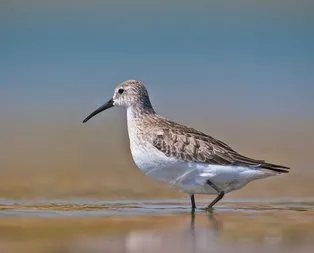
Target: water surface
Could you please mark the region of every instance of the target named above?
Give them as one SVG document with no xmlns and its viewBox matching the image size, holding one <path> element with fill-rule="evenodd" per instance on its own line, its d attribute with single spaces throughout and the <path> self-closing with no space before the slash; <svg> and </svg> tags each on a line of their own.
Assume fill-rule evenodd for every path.
<svg viewBox="0 0 314 253">
<path fill-rule="evenodd" d="M 314 199 L 270 200 L 261 201 L 252 199 L 225 200 L 211 213 L 205 212 L 202 208 L 198 208 L 194 214 L 191 213 L 188 201 L 169 199 L 162 200 L 122 201 L 111 201 L 80 199 L 74 200 L 52 200 L 30 201 L 0 200 L 0 252 L 56 252 L 190 252 L 252 252 L 264 252 L 268 250 L 275 252 L 309 252 L 314 245 Z M 201 207 L 207 204 L 200 200 L 197 204 Z"/>
</svg>

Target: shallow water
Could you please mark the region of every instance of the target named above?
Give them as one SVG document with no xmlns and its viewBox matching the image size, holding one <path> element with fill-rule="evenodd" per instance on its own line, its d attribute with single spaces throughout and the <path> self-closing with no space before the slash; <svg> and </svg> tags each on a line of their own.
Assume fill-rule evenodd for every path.
<svg viewBox="0 0 314 253">
<path fill-rule="evenodd" d="M 266 250 L 274 252 L 310 252 L 314 245 L 314 199 L 303 199 L 247 200 L 243 199 L 231 200 L 225 200 L 211 213 L 206 213 L 202 208 L 198 208 L 193 216 L 190 211 L 189 201 L 171 199 L 165 200 L 107 201 L 86 199 L 64 200 L 54 200 L 20 201 L 1 199 L 0 204 L 0 252 L 129 252 L 231 252 L 265 252 Z M 199 207 L 205 206 L 207 202 L 198 201 Z"/>
</svg>

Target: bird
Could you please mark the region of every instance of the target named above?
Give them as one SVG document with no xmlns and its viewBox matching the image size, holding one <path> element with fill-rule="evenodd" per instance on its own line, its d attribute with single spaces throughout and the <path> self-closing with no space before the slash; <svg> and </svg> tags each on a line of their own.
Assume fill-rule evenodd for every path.
<svg viewBox="0 0 314 253">
<path fill-rule="evenodd" d="M 175 122 L 163 117 L 156 113 L 151 103 L 147 89 L 141 81 L 135 80 L 127 80 L 120 83 L 114 90 L 113 98 L 87 116 L 82 122 L 85 123 L 101 112 L 113 107 L 122 107 L 126 109 L 127 122 L 127 126 L 130 148 L 133 160 L 136 166 L 146 175 L 158 181 L 173 187 L 189 195 L 192 209 L 194 211 L 196 207 L 194 194 L 201 194 L 216 195 L 212 202 L 204 209 L 208 210 L 212 210 L 214 205 L 223 198 L 225 194 L 241 188 L 251 181 L 281 174 L 288 173 L 290 168 L 285 166 L 269 163 L 264 160 L 259 160 L 247 157 L 239 153 L 222 141 L 195 129 Z"/>
</svg>

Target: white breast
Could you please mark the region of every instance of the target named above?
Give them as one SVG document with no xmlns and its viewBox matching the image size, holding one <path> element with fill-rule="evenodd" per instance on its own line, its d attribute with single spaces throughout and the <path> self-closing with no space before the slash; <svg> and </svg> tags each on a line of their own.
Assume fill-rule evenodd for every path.
<svg viewBox="0 0 314 253">
<path fill-rule="evenodd" d="M 155 179 L 169 184 L 181 175 L 186 172 L 187 168 L 183 169 L 184 166 L 182 166 L 185 162 L 172 158 L 166 156 L 152 145 L 152 144 L 142 137 L 143 134 L 150 134 L 142 130 L 138 124 L 139 124 L 134 118 L 131 109 L 127 109 L 128 123 L 128 131 L 130 142 L 130 147 L 132 156 L 135 163 L 140 170 L 147 175 Z M 179 168 L 182 167 L 182 169 Z"/>
</svg>

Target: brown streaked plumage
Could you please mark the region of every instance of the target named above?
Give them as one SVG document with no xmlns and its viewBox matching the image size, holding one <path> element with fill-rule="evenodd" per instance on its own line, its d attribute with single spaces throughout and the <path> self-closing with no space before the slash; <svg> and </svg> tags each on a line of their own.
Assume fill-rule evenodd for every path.
<svg viewBox="0 0 314 253">
<path fill-rule="evenodd" d="M 223 142 L 192 128 L 179 124 L 164 118 L 157 114 L 153 108 L 150 101 L 147 90 L 141 82 L 134 80 L 127 80 L 117 86 L 112 99 L 92 113 L 83 121 L 84 123 L 100 112 L 114 106 L 126 107 L 127 111 L 128 133 L 129 133 L 131 153 L 134 161 L 141 171 L 157 180 L 174 186 L 185 192 L 190 194 L 192 208 L 195 209 L 195 203 L 194 194 L 217 194 L 217 197 L 209 204 L 208 208 L 211 208 L 228 192 L 239 189 L 251 181 L 288 172 L 288 167 L 265 162 L 264 160 L 258 160 L 247 157 L 240 154 Z"/>
<path fill-rule="evenodd" d="M 229 146 L 223 142 L 210 136 L 191 128 L 160 118 L 157 126 L 162 129 L 163 133 L 161 134 L 157 134 L 153 141 L 153 146 L 162 152 L 168 157 L 174 157 L 181 160 L 204 163 L 216 165 L 226 165 L 241 166 L 256 167 L 273 171 L 280 173 L 288 173 L 289 167 L 268 163 L 263 160 L 258 160 L 247 157 L 240 154 L 235 151 Z"/>
</svg>

